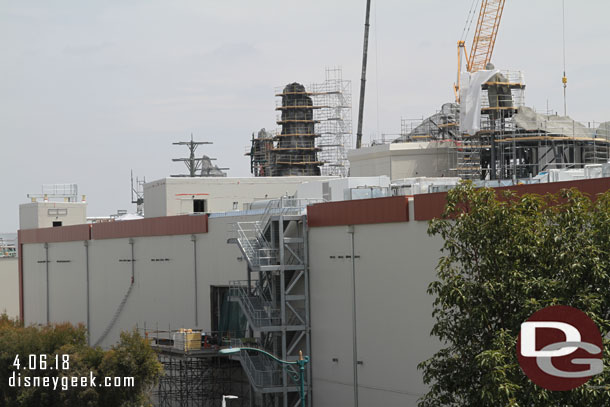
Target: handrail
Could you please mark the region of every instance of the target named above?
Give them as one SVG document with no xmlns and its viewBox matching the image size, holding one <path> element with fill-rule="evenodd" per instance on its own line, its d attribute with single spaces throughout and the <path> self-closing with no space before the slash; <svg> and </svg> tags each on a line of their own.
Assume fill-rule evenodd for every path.
<svg viewBox="0 0 610 407">
<path fill-rule="evenodd" d="M 250 294 L 246 288 L 250 289 L 253 287 L 246 282 L 248 281 L 230 281 L 229 295 L 233 296 L 237 296 L 240 300 L 249 316 L 250 316 L 256 326 L 267 326 L 279 324 L 281 318 L 279 309 L 273 307 L 273 303 L 262 296 L 258 282 L 254 287 L 254 292 L 258 291 L 258 294 Z M 251 299 L 254 297 L 259 299 L 262 308 L 256 308 Z"/>
<path fill-rule="evenodd" d="M 285 369 L 289 374 L 288 376 L 293 385 L 299 385 L 299 379 L 305 379 L 304 375 L 301 378 L 293 366 L 299 366 L 302 373 L 305 365 L 310 361 L 308 355 L 303 359 L 292 361 L 286 361 L 278 358 L 262 349 L 249 347 L 236 348 L 240 355 L 240 359 L 249 378 L 251 383 L 258 387 L 264 387 L 266 388 L 283 386 L 282 374 Z M 250 355 L 248 351 L 255 351 L 259 353 L 256 356 Z M 275 362 L 279 363 L 282 368 L 278 368 Z M 224 349 L 220 351 L 222 353 L 228 349 Z M 305 381 L 300 385 L 306 385 Z M 231 353 L 232 348 L 227 350 Z"/>
<path fill-rule="evenodd" d="M 307 206 L 316 203 L 324 202 L 324 199 L 316 199 L 285 197 L 268 201 L 261 218 L 256 221 L 237 222 L 233 224 L 237 242 L 251 267 L 269 266 L 276 263 L 279 249 L 274 247 L 266 238 L 265 231 L 270 221 L 273 216 L 294 215 L 303 215 Z M 243 286 L 232 286 L 235 295 L 239 297 L 247 311 L 257 324 L 276 325 L 279 318 L 279 309 L 274 309 L 270 298 L 266 294 L 266 288 L 258 284 L 245 290 Z M 258 297 L 264 310 L 256 309 L 250 297 Z"/>
<path fill-rule="evenodd" d="M 258 221 L 236 222 L 234 225 L 234 229 L 237 234 L 237 239 L 248 256 L 252 264 L 256 266 L 265 264 L 269 266 L 274 251 L 265 236 L 265 230 L 272 216 L 291 215 L 298 215 L 303 213 L 308 205 L 315 203 L 325 202 L 323 199 L 317 199 L 282 197 L 280 198 L 271 200 L 267 203 L 262 217 Z"/>
<path fill-rule="evenodd" d="M 260 356 L 251 356 L 246 352 L 242 352 L 241 358 L 248 374 L 253 384 L 257 387 L 279 387 L 283 386 L 282 381 L 282 369 L 274 368 L 264 361 L 264 358 Z M 255 358 L 260 362 L 260 366 L 264 369 L 259 369 L 253 359 Z"/>
</svg>

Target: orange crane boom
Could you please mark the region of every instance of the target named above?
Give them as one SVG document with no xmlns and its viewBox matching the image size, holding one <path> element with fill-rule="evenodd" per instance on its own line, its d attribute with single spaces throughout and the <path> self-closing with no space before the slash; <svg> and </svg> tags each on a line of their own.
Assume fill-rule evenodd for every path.
<svg viewBox="0 0 610 407">
<path fill-rule="evenodd" d="M 505 0 L 483 0 L 481 6 L 480 12 L 475 33 L 473 40 L 473 44 L 468 62 L 468 72 L 475 72 L 479 70 L 483 70 L 490 61 L 492 56 L 499 27 L 505 3 Z"/>
<path fill-rule="evenodd" d="M 462 51 L 466 62 L 466 67 L 468 72 L 474 72 L 485 69 L 487 65 L 491 60 L 506 0 L 482 0 L 472 46 L 469 57 L 466 51 L 465 45 L 465 41 L 458 41 L 458 71 L 457 82 L 454 86 L 457 101 L 459 102 L 459 94 L 460 78 L 462 62 Z"/>
</svg>

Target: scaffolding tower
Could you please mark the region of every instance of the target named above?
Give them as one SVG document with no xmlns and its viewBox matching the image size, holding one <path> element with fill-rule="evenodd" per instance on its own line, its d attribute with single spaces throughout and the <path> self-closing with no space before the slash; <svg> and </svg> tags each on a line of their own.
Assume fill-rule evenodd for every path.
<svg viewBox="0 0 610 407">
<path fill-rule="evenodd" d="M 252 135 L 251 145 L 246 148 L 245 155 L 250 157 L 251 173 L 255 176 L 283 176 L 298 175 L 313 176 L 318 175 L 347 177 L 349 172 L 349 163 L 347 159 L 347 151 L 351 146 L 352 135 L 351 90 L 351 81 L 343 79 L 341 67 L 326 68 L 325 82 L 312 84 L 308 88 L 296 82 L 276 89 L 275 94 L 279 98 L 276 103 L 276 110 L 280 112 L 276 123 L 280 126 L 273 134 L 264 129 Z"/>
<path fill-rule="evenodd" d="M 303 85 L 295 82 L 285 86 L 276 96 L 281 97 L 275 109 L 281 112 L 276 123 L 282 127 L 274 137 L 275 145 L 273 149 L 271 173 L 272 176 L 311 176 L 320 175 L 320 167 L 322 163 L 318 158 L 319 149 L 316 145 L 315 140 L 319 135 L 315 133 L 315 126 L 318 122 L 314 117 L 314 110 L 322 108 L 314 104 L 311 95 Z"/>
<path fill-rule="evenodd" d="M 321 149 L 318 155 L 323 164 L 320 169 L 321 175 L 347 177 L 349 172 L 349 162 L 347 158 L 347 151 L 352 145 L 352 108 L 351 81 L 343 79 L 341 67 L 326 68 L 324 82 L 310 85 L 310 92 L 315 105 L 321 108 L 314 111 L 314 117 L 317 121 L 316 132 L 320 136 L 317 140 L 317 146 Z"/>
<path fill-rule="evenodd" d="M 236 395 L 240 398 L 233 401 L 231 405 L 237 407 L 251 406 L 250 399 L 251 392 L 250 387 L 239 362 L 225 355 L 219 354 L 217 346 L 201 349 L 180 349 L 175 347 L 170 339 L 162 340 L 156 336 L 151 345 L 156 352 L 164 370 L 153 393 L 157 407 L 215 407 L 221 404 L 223 395 Z M 151 336 L 156 335 L 151 330 Z"/>
<path fill-rule="evenodd" d="M 500 71 L 482 85 L 481 98 L 481 111 L 480 130 L 475 134 L 460 133 L 457 139 L 457 164 L 455 170 L 456 176 L 466 179 L 496 179 L 498 161 L 496 140 L 510 134 L 514 134 L 514 123 L 512 118 L 525 103 L 524 99 L 525 83 L 523 74 L 519 71 Z"/>
</svg>

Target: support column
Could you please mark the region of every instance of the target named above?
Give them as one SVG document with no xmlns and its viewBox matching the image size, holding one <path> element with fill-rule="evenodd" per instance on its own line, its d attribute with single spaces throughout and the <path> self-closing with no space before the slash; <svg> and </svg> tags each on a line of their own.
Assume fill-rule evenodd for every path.
<svg viewBox="0 0 610 407">
<path fill-rule="evenodd" d="M 357 306 L 356 297 L 356 279 L 355 256 L 355 229 L 354 225 L 349 225 L 347 231 L 351 238 L 351 248 L 352 270 L 351 280 L 352 286 L 352 326 L 353 348 L 353 367 L 354 407 L 358 407 L 358 363 L 357 340 L 357 313 L 356 304 Z"/>
<path fill-rule="evenodd" d="M 87 321 L 86 319 L 87 333 L 87 343 L 90 347 L 91 343 L 90 338 L 91 327 L 90 329 L 90 279 L 89 256 L 89 241 L 84 241 L 85 253 L 85 258 L 86 280 L 86 315 Z"/>
<path fill-rule="evenodd" d="M 286 295 L 285 290 L 286 286 L 285 281 L 285 264 L 284 227 L 284 219 L 281 214 L 278 221 L 279 229 L 279 240 L 280 274 L 280 300 L 281 322 L 282 326 L 281 337 L 282 359 L 287 360 L 287 337 L 286 327 L 287 323 L 286 318 Z M 288 377 L 286 369 L 282 369 L 282 382 L 284 387 L 283 396 L 283 406 L 288 407 L 288 394 L 285 389 L 288 384 Z"/>
<path fill-rule="evenodd" d="M 195 327 L 199 327 L 198 310 L 198 283 L 197 260 L 196 239 L 196 235 L 191 235 L 191 240 L 193 243 L 193 261 L 194 283 L 194 313 Z"/>
<path fill-rule="evenodd" d="M 50 303 L 49 274 L 49 246 L 47 242 L 44 243 L 45 254 L 46 286 L 46 324 L 48 325 L 50 322 L 50 311 L 49 309 Z"/>
</svg>

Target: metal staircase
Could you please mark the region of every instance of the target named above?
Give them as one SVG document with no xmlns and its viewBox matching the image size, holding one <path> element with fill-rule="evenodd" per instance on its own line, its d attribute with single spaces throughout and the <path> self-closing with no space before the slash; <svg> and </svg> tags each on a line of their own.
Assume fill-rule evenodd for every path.
<svg viewBox="0 0 610 407">
<path fill-rule="evenodd" d="M 237 244 L 247 263 L 247 280 L 230 282 L 229 300 L 237 302 L 248 321 L 250 336 L 255 337 L 261 348 L 285 360 L 298 360 L 299 349 L 310 355 L 309 291 L 308 280 L 307 225 L 305 212 L 307 205 L 322 201 L 285 197 L 269 202 L 259 221 L 238 222 L 233 225 L 234 236 L 227 243 Z M 241 352 L 240 360 L 253 388 L 262 394 L 274 394 L 275 402 L 287 407 L 299 404 L 298 387 L 286 371 L 266 357 Z M 307 377 L 307 390 L 309 393 L 310 374 L 308 370 Z"/>
</svg>

